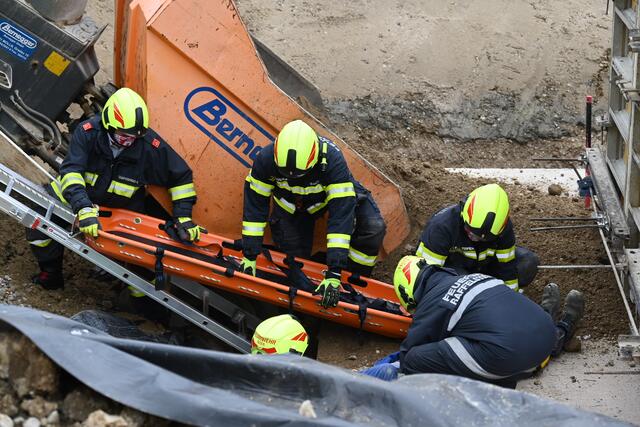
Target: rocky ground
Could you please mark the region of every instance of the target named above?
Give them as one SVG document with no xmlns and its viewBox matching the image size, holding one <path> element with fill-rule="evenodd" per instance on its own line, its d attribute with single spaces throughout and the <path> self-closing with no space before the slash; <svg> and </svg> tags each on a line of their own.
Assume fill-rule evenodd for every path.
<svg viewBox="0 0 640 427">
<path fill-rule="evenodd" d="M 534 162 L 535 157 L 578 157 L 582 152 L 584 95 L 595 95 L 598 112 L 606 105 L 607 60 L 611 17 L 604 15 L 604 2 L 597 0 L 555 2 L 551 0 L 501 0 L 429 2 L 400 0 L 377 2 L 370 0 L 308 2 L 303 0 L 237 0 L 240 12 L 251 32 L 317 85 L 326 103 L 318 115 L 348 143 L 400 185 L 411 220 L 411 235 L 404 245 L 376 268 L 376 276 L 388 280 L 396 261 L 411 250 L 424 223 L 437 209 L 457 201 L 476 186 L 489 182 L 446 173 L 446 167 L 558 167 L 556 163 Z M 112 311 L 117 288 L 93 279 L 91 268 L 71 255 L 66 258 L 65 291 L 45 292 L 28 284 L 35 266 L 22 232 L 10 218 L 0 219 L 0 233 L 5 243 L 0 258 L 0 302 L 26 305 L 69 316 L 81 310 L 97 307 Z M 537 252 L 543 264 L 601 264 L 607 261 L 596 231 L 531 232 L 532 217 L 588 216 L 581 199 L 552 195 L 521 184 L 505 185 L 512 201 L 512 213 L 519 243 Z M 544 285 L 550 281 L 558 283 L 564 293 L 573 287 L 586 293 L 587 311 L 578 334 L 589 349 L 603 346 L 615 353 L 611 343 L 619 333 L 627 333 L 626 319 L 612 274 L 605 269 L 591 270 L 548 270 L 541 273 L 525 294 L 538 301 Z M 374 336 L 359 337 L 355 332 L 327 324 L 321 330 L 319 359 L 348 368 L 358 368 L 397 348 L 397 342 Z M 14 403 L 0 410 L 14 417 L 44 419 L 54 411 L 31 413 L 25 401 L 36 397 L 21 395 L 10 382 L 0 382 Z M 97 78 L 102 84 L 110 78 L 112 59 L 110 25 L 96 48 L 103 66 Z M 112 1 L 91 0 L 88 10 L 98 21 L 112 25 Z M 53 398 L 61 421 L 84 422 L 90 412 L 72 418 L 62 405 L 74 391 L 70 390 Z M 561 399 L 542 378 L 529 389 L 540 394 Z M 611 355 L 591 362 L 594 368 L 606 368 Z M 617 416 L 621 412 L 584 404 L 589 408 Z M 571 375 L 562 370 L 560 383 L 572 384 Z M 630 420 L 639 413 L 627 410 L 621 417 Z M 101 408 L 113 415 L 121 410 Z"/>
<path fill-rule="evenodd" d="M 0 427 L 22 426 L 27 427 L 57 427 L 62 426 L 85 427 L 158 427 L 174 425 L 165 420 L 150 416 L 121 405 L 102 396 L 79 383 L 59 368 L 25 337 L 16 332 L 0 330 Z"/>
</svg>

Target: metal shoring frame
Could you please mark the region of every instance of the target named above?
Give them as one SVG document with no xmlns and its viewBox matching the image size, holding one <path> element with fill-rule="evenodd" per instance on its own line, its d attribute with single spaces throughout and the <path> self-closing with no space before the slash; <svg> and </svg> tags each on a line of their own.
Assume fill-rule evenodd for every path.
<svg viewBox="0 0 640 427">
<path fill-rule="evenodd" d="M 109 258 L 101 254 L 77 239 L 61 227 L 52 222 L 51 219 L 39 214 L 12 197 L 9 193 L 13 190 L 19 192 L 29 199 L 28 195 L 21 193 L 17 188 L 35 190 L 29 187 L 30 182 L 21 182 L 21 176 L 12 171 L 8 172 L 5 166 L 1 165 L 0 181 L 4 183 L 9 191 L 0 191 L 0 209 L 26 227 L 37 229 L 46 235 L 93 264 L 97 265 L 117 278 L 136 289 L 144 294 L 222 341 L 242 353 L 249 353 L 251 347 L 248 341 L 232 332 L 166 292 L 155 289 L 153 285 Z M 56 204 L 59 211 L 68 211 L 62 217 L 74 217 L 70 211 L 61 205 Z M 39 196 L 39 200 L 35 202 L 42 206 L 43 201 L 49 197 L 36 190 Z M 10 179 L 8 183 L 2 179 L 8 176 Z M 50 206 L 46 211 L 51 212 Z M 51 198 L 47 201 L 51 203 Z"/>
<path fill-rule="evenodd" d="M 639 334 L 637 325 L 636 325 L 632 310 L 631 310 L 624 291 L 624 287 L 617 270 L 615 261 L 608 245 L 602 228 L 598 229 L 604 247 L 608 257 L 612 271 L 616 280 L 617 285 L 625 307 L 629 320 L 631 331 L 634 336 Z M 596 203 L 593 203 L 593 209 L 595 214 L 598 214 L 596 206 Z M 593 193 L 591 189 L 589 191 L 593 200 Z"/>
</svg>

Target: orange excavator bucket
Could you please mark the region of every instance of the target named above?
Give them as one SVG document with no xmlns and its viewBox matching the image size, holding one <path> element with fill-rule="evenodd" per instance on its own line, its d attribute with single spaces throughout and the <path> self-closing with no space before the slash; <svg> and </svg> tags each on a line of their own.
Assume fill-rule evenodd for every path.
<svg viewBox="0 0 640 427">
<path fill-rule="evenodd" d="M 217 234 L 232 238 L 240 238 L 241 229 L 244 181 L 255 156 L 261 148 L 272 142 L 282 126 L 293 119 L 303 119 L 323 135 L 333 140 L 342 150 L 354 176 L 373 193 L 387 224 L 387 235 L 384 242 L 382 254 L 388 253 L 400 244 L 409 233 L 408 217 L 398 187 L 389 179 L 336 136 L 273 83 L 239 14 L 233 1 L 189 0 L 116 0 L 115 60 L 114 64 L 116 85 L 133 88 L 146 99 L 150 110 L 151 124 L 187 161 L 193 170 L 198 199 L 194 213 L 195 220 Z M 150 193 L 165 206 L 170 206 L 165 189 L 152 188 Z M 322 246 L 325 242 L 323 226 L 316 229 L 316 242 Z"/>
</svg>

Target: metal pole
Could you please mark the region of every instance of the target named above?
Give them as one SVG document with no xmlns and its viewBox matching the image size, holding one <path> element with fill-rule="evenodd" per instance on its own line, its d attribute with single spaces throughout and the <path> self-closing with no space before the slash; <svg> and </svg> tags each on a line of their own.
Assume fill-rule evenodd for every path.
<svg viewBox="0 0 640 427">
<path fill-rule="evenodd" d="M 601 219 L 601 217 L 537 217 L 533 218 L 529 218 L 530 221 L 597 221 Z"/>
<path fill-rule="evenodd" d="M 633 335 L 638 335 L 638 329 L 628 302 L 626 298 L 623 285 L 618 273 L 613 257 L 606 241 L 606 238 L 602 229 L 598 229 L 604 247 L 608 257 L 610 264 L 612 270 L 620 293 L 628 316 L 631 330 Z M 594 202 L 593 207 L 594 212 L 597 214 L 596 209 L 595 203 Z M 589 191 L 592 196 L 591 188 Z"/>
<path fill-rule="evenodd" d="M 591 144 L 592 140 L 591 138 L 592 134 L 592 109 L 593 97 L 589 95 L 586 98 L 586 106 L 585 129 L 586 133 L 585 138 L 585 144 L 587 148 L 591 148 Z"/>
<path fill-rule="evenodd" d="M 533 158 L 530 160 L 535 161 L 548 161 L 567 162 L 584 162 L 584 160 L 583 159 L 575 158 Z"/>
<path fill-rule="evenodd" d="M 591 148 L 591 144 L 592 124 L 591 122 L 592 118 L 592 107 L 593 97 L 589 95 L 586 98 L 586 107 L 585 130 L 585 145 L 587 149 Z M 585 208 L 591 208 L 591 201 L 592 197 L 590 192 L 585 198 Z M 585 177 L 590 176 L 590 172 L 588 162 L 585 167 Z"/>
<path fill-rule="evenodd" d="M 560 226 L 538 227 L 534 227 L 530 228 L 530 231 L 543 231 L 550 230 L 573 229 L 596 228 L 600 228 L 603 226 L 596 224 L 587 224 L 583 225 L 574 225 Z"/>
<path fill-rule="evenodd" d="M 538 269 L 588 269 L 610 268 L 612 267 L 609 265 L 596 264 L 598 265 L 542 265 L 538 266 Z M 624 265 L 620 264 L 616 264 L 616 268 L 624 268 Z"/>
</svg>

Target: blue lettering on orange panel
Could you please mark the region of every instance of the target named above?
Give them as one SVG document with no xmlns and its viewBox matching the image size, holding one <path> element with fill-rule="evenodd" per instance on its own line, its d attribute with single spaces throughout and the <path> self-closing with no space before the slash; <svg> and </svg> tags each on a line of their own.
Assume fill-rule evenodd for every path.
<svg viewBox="0 0 640 427">
<path fill-rule="evenodd" d="M 245 113 L 215 89 L 210 87 L 200 87 L 190 92 L 184 102 L 184 114 L 190 122 L 246 167 L 250 167 L 257 154 L 262 148 L 275 140 L 275 138 Z"/>
</svg>

